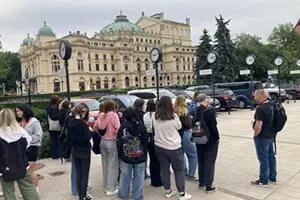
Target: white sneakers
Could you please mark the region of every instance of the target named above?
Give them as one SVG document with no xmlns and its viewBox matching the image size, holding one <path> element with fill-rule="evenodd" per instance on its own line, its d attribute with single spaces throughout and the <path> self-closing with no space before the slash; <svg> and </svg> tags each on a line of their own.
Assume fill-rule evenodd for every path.
<svg viewBox="0 0 300 200">
<path fill-rule="evenodd" d="M 118 187 L 116 190 L 112 191 L 107 191 L 106 194 L 108 196 L 112 196 L 118 194 Z"/>
<path fill-rule="evenodd" d="M 166 193 L 166 195 L 165 195 L 167 199 L 169 199 L 177 195 L 177 191 L 175 190 L 171 190 L 171 192 L 170 193 Z"/>
<path fill-rule="evenodd" d="M 179 196 L 179 200 L 188 200 L 192 199 L 192 195 L 187 193 L 186 192 L 184 196 Z"/>
</svg>

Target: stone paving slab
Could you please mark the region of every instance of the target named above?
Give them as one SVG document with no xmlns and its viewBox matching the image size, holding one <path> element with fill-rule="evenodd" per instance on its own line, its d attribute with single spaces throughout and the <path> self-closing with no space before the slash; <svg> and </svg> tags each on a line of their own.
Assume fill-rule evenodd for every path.
<svg viewBox="0 0 300 200">
<path fill-rule="evenodd" d="M 218 123 L 221 139 L 218 158 L 216 166 L 216 171 L 215 184 L 220 188 L 218 192 L 208 195 L 198 189 L 195 182 L 186 181 L 186 191 L 192 194 L 194 199 L 214 200 L 218 199 L 223 200 L 236 200 L 240 199 L 249 200 L 300 200 L 300 135 L 299 131 L 300 125 L 300 103 L 285 105 L 288 115 L 288 121 L 286 127 L 278 136 L 277 141 L 278 181 L 277 185 L 270 185 L 269 188 L 258 188 L 250 185 L 250 181 L 257 179 L 259 167 L 253 140 L 253 133 L 250 122 L 253 118 L 254 112 L 249 110 L 237 110 L 228 115 L 224 112 L 218 113 Z M 45 177 L 40 182 L 40 189 L 42 200 L 77 200 L 78 198 L 70 195 L 70 162 L 62 165 L 56 160 L 47 159 L 39 161 L 47 166 L 37 172 Z M 91 168 L 90 181 L 89 181 L 93 188 L 89 192 L 93 195 L 95 200 L 114 200 L 118 197 L 106 197 L 103 190 L 102 181 L 101 156 L 97 156 L 93 155 Z M 144 192 L 145 200 L 159 200 L 164 199 L 164 189 L 151 187 L 148 179 L 144 185 Z M 66 173 L 53 178 L 50 174 L 57 171 L 62 171 Z M 175 189 L 174 179 L 172 184 Z M 177 196 L 172 199 L 178 199 Z"/>
</svg>

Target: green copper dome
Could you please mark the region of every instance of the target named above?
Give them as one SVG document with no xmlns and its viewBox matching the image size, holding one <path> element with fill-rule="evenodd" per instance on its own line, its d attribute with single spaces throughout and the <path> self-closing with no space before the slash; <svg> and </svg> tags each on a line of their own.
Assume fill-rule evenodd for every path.
<svg viewBox="0 0 300 200">
<path fill-rule="evenodd" d="M 27 39 L 26 37 L 23 41 L 23 45 L 32 45 L 33 43 L 33 38 L 30 37 L 28 33 Z"/>
<path fill-rule="evenodd" d="M 108 25 L 102 29 L 100 33 L 117 32 L 125 31 L 129 31 L 142 32 L 143 30 L 142 28 L 135 24 L 129 21 L 126 16 L 121 14 L 116 17 L 115 22 Z"/>
<path fill-rule="evenodd" d="M 44 22 L 44 26 L 41 27 L 38 32 L 38 35 L 52 36 L 56 36 L 55 35 L 53 31 L 50 27 L 47 26 L 46 22 Z"/>
</svg>

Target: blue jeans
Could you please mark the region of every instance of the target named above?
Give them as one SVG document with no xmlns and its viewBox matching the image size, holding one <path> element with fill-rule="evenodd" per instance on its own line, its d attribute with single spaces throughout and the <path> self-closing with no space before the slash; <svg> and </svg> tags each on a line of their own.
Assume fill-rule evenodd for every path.
<svg viewBox="0 0 300 200">
<path fill-rule="evenodd" d="M 191 134 L 189 130 L 188 130 L 186 131 L 185 131 L 182 137 L 182 145 L 183 153 L 186 153 L 188 159 L 189 165 L 189 169 L 187 169 L 186 159 L 184 155 L 184 171 L 186 175 L 194 177 L 195 175 L 198 163 L 197 151 L 195 143 L 191 142 Z"/>
<path fill-rule="evenodd" d="M 125 200 L 129 200 L 130 198 L 129 191 L 130 193 L 130 189 L 131 179 L 132 181 L 132 199 L 135 200 L 140 200 L 144 199 L 143 196 L 143 188 L 145 172 L 145 164 L 144 162 L 139 164 L 129 164 L 122 161 L 121 162 L 121 174 L 119 186 L 119 191 L 118 195 L 120 199 Z M 132 175 L 132 171 L 133 173 L 133 178 Z"/>
<path fill-rule="evenodd" d="M 72 194 L 78 194 L 77 179 L 77 173 L 75 164 L 73 159 L 71 156 L 72 161 L 71 166 L 71 190 Z"/>
<path fill-rule="evenodd" d="M 258 159 L 260 163 L 260 172 L 259 177 L 260 177 L 259 181 L 264 184 L 268 184 L 268 180 L 275 181 L 276 181 L 277 172 L 276 171 L 276 159 L 274 149 L 274 138 L 269 139 L 267 138 L 262 138 L 258 136 L 254 138 L 255 145 L 258 158 Z"/>
</svg>

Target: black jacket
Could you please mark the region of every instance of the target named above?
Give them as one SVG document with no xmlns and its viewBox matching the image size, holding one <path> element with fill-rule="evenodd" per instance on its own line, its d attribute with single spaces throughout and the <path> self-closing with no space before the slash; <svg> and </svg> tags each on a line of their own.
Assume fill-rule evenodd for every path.
<svg viewBox="0 0 300 200">
<path fill-rule="evenodd" d="M 50 119 L 55 121 L 58 120 L 59 120 L 59 110 L 57 106 L 53 104 L 52 104 L 48 106 L 47 111 L 48 116 L 49 114 Z"/>
<path fill-rule="evenodd" d="M 204 110 L 203 118 L 204 116 L 204 120 L 206 123 L 207 127 L 209 130 L 210 134 L 209 138 L 209 142 L 205 145 L 203 145 L 207 148 L 211 148 L 215 146 L 219 141 L 219 134 L 217 126 L 217 121 L 214 113 L 212 110 L 208 109 L 203 106 L 199 106 L 197 109 L 196 114 L 194 121 L 200 121 L 201 119 L 201 114 Z"/>
<path fill-rule="evenodd" d="M 143 125 L 144 124 L 143 119 L 143 117 L 145 113 L 142 111 L 138 111 L 136 110 L 137 113 L 140 121 Z"/>
<path fill-rule="evenodd" d="M 181 136 L 182 137 L 184 133 L 184 131 L 188 130 L 192 128 L 192 119 L 190 115 L 189 114 L 185 115 L 179 116 L 179 118 L 182 124 L 182 128 L 178 131 Z"/>
<path fill-rule="evenodd" d="M 63 128 L 66 118 L 66 116 L 71 112 L 70 109 L 64 108 L 61 110 L 60 109 L 59 116 L 59 122 L 60 126 L 62 126 Z"/>
<path fill-rule="evenodd" d="M 80 119 L 77 119 L 73 117 L 70 117 L 68 120 L 67 126 L 68 130 L 68 139 L 71 143 L 73 148 L 73 151 L 83 153 L 90 153 L 91 149 L 91 145 L 90 142 L 92 134 L 91 133 L 87 124 L 84 120 Z"/>
<path fill-rule="evenodd" d="M 122 160 L 123 162 L 131 164 L 137 164 L 145 162 L 147 158 L 147 152 L 148 134 L 146 128 L 140 121 L 135 123 L 127 121 L 125 121 L 121 126 L 118 132 L 117 140 L 118 140 L 117 144 L 119 156 Z"/>
</svg>

